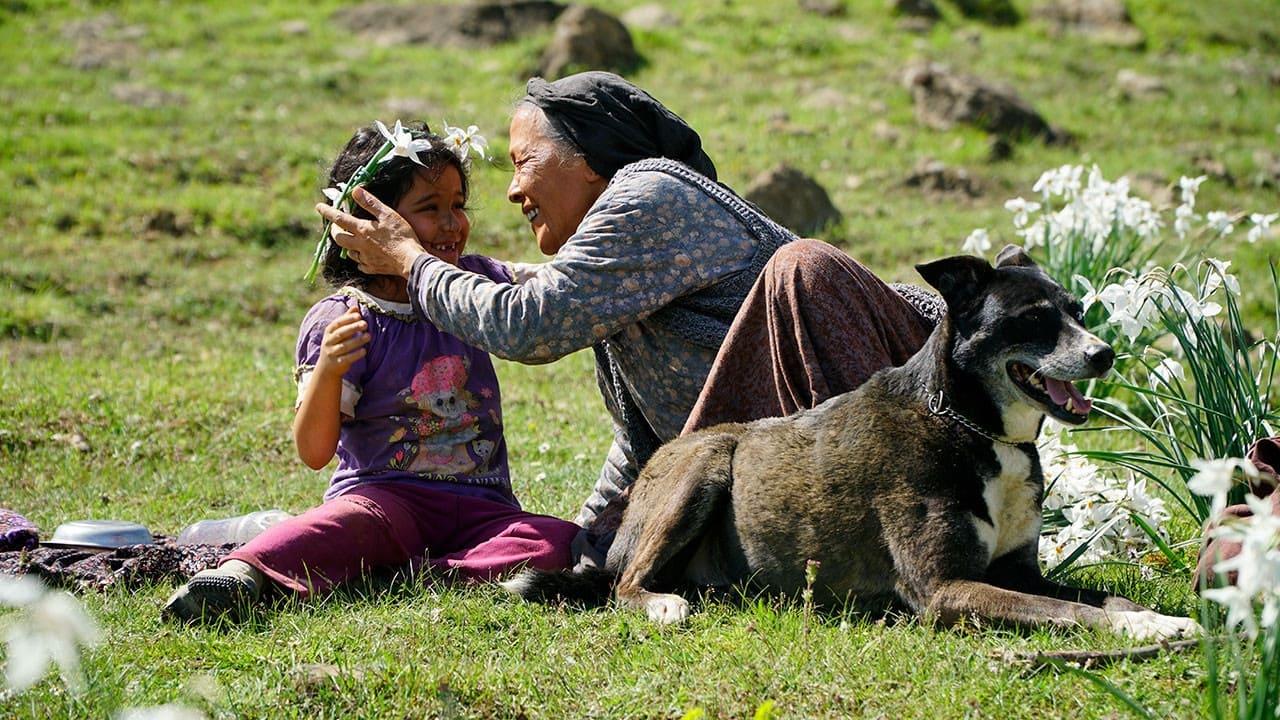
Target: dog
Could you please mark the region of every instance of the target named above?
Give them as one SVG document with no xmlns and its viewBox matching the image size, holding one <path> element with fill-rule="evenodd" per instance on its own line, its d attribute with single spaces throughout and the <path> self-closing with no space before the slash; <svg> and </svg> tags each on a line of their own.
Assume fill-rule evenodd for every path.
<svg viewBox="0 0 1280 720">
<path fill-rule="evenodd" d="M 689 601 L 674 591 L 703 587 L 749 586 L 790 597 L 809 589 L 814 602 L 837 605 L 854 598 L 895 597 L 922 617 L 948 626 L 963 619 L 1019 626 L 1088 626 L 1144 638 L 1169 638 L 1199 632 L 1195 621 L 1156 613 L 1119 596 L 1057 584 L 1043 577 L 1037 560 L 1044 482 L 1035 442 L 1046 414 L 1073 426 L 1086 421 L 1092 406 L 1072 382 L 1104 375 L 1114 363 L 1114 350 L 1083 327 L 1081 304 L 1033 262 L 1020 247 L 1007 246 L 993 265 L 975 256 L 954 256 L 916 266 L 921 276 L 941 294 L 948 310 L 924 345 L 905 365 L 876 372 L 862 387 L 789 417 L 715 426 L 672 440 L 653 455 L 636 481 L 604 569 L 583 574 L 526 571 L 505 586 L 528 600 L 605 601 L 610 584 L 621 606 L 645 610 L 656 623 L 679 623 L 690 615 Z"/>
</svg>

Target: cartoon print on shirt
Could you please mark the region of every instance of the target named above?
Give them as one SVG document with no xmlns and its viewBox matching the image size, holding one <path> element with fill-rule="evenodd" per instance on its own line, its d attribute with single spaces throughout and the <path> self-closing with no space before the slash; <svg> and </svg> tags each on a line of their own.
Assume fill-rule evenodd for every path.
<svg viewBox="0 0 1280 720">
<path fill-rule="evenodd" d="M 452 355 L 435 358 L 425 363 L 415 375 L 408 389 L 401 391 L 399 395 L 408 406 L 419 411 L 418 415 L 404 418 L 406 425 L 397 429 L 389 439 L 391 444 L 401 443 L 390 463 L 393 469 L 432 474 L 466 474 L 476 469 L 476 462 L 468 452 L 467 443 L 480 435 L 478 417 L 470 412 L 479 406 L 479 402 L 465 387 L 469 375 L 470 358 Z"/>
</svg>

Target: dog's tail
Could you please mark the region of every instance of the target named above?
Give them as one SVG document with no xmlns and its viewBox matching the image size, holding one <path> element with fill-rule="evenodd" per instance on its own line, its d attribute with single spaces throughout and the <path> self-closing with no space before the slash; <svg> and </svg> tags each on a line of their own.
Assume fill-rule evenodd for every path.
<svg viewBox="0 0 1280 720">
<path fill-rule="evenodd" d="M 591 568 L 580 571 L 560 571 L 524 570 L 512 578 L 499 584 L 506 590 L 528 601 L 547 603 L 560 603 L 583 607 L 595 607 L 606 603 L 616 579 L 616 574 L 603 569 Z"/>
</svg>

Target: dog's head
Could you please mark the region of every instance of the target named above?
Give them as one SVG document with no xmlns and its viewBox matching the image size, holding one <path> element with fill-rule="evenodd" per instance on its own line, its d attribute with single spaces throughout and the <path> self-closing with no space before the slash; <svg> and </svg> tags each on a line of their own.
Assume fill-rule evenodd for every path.
<svg viewBox="0 0 1280 720">
<path fill-rule="evenodd" d="M 1021 247 L 1009 245 L 1000 252 L 994 267 L 983 259 L 965 254 L 915 266 L 924 279 L 940 292 L 946 302 L 953 332 L 952 359 L 957 367 L 980 380 L 994 401 L 1002 407 L 1018 404 L 1031 407 L 1072 425 L 1086 421 L 1092 405 L 1073 385 L 1073 381 L 1103 376 L 1114 362 L 1114 350 L 1082 326 L 1082 305 L 1034 263 Z"/>
</svg>

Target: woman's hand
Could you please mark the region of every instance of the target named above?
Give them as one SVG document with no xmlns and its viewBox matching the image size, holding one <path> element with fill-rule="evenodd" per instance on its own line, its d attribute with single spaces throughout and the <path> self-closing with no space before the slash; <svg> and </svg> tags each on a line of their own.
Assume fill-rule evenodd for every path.
<svg viewBox="0 0 1280 720">
<path fill-rule="evenodd" d="M 367 324 L 362 317 L 358 306 L 352 306 L 344 313 L 336 318 L 326 326 L 315 371 L 317 376 L 323 378 L 341 378 L 352 365 L 366 354 L 365 346 L 370 340 Z"/>
<path fill-rule="evenodd" d="M 327 204 L 321 203 L 315 206 L 317 213 L 334 224 L 333 239 L 337 244 L 347 249 L 349 255 L 357 264 L 360 271 L 372 275 L 388 275 L 408 278 L 415 259 L 425 252 L 410 225 L 393 209 L 387 206 L 362 188 L 355 188 L 351 197 L 374 216 L 373 220 L 359 219 Z"/>
</svg>

